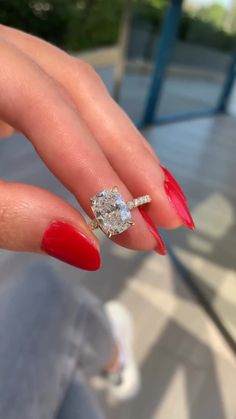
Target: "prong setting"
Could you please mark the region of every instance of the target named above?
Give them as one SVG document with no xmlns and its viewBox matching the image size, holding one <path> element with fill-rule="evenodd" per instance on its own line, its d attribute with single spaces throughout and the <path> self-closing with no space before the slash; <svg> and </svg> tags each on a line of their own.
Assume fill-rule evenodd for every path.
<svg viewBox="0 0 236 419">
<path fill-rule="evenodd" d="M 94 229 L 98 227 L 110 238 L 114 235 L 120 234 L 135 224 L 132 218 L 131 214 L 131 210 L 136 207 L 151 202 L 151 198 L 150 195 L 145 195 L 141 197 L 133 199 L 133 200 L 126 203 L 119 191 L 117 186 L 115 186 L 110 189 L 105 190 L 100 192 L 94 196 L 90 200 L 91 204 L 91 208 L 93 212 L 95 218 L 89 223 L 90 228 Z"/>
</svg>

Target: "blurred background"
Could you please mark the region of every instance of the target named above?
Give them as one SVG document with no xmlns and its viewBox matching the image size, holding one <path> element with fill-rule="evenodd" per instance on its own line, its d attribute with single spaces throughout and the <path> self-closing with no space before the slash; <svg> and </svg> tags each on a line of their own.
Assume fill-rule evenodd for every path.
<svg viewBox="0 0 236 419">
<path fill-rule="evenodd" d="M 168 244 L 168 257 L 162 258 L 155 254 L 131 252 L 115 246 L 100 234 L 104 268 L 93 274 L 78 271 L 54 260 L 47 262 L 69 281 L 79 279 L 104 301 L 113 298 L 119 299 L 132 310 L 136 326 L 135 350 L 142 372 L 143 386 L 138 399 L 112 407 L 104 398 L 102 392 L 99 396 L 109 418 L 146 419 L 166 419 L 174 416 L 180 419 L 236 419 L 235 387 L 236 383 L 236 212 L 236 94 L 235 85 L 236 63 L 236 2 L 232 0 L 125 0 L 44 0 L 1 0 L 0 23 L 18 28 L 43 38 L 91 63 L 102 77 L 110 92 L 130 116 L 154 148 L 163 163 L 174 173 L 186 192 L 196 225 L 196 232 L 192 233 L 183 229 L 173 232 L 162 232 Z M 75 204 L 74 200 L 38 159 L 31 145 L 18 133 L 0 143 L 0 178 L 35 184 L 51 190 Z M 42 261 L 43 257 L 2 252 L 0 256 L 1 269 L 0 277 L 3 282 L 14 273 L 24 268 L 33 260 Z"/>
</svg>

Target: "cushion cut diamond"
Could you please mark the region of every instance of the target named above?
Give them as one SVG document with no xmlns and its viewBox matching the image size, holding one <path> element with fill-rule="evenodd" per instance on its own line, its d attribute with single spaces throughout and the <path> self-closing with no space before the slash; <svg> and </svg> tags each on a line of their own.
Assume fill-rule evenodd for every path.
<svg viewBox="0 0 236 419">
<path fill-rule="evenodd" d="M 101 229 L 109 236 L 121 233 L 130 227 L 133 223 L 130 210 L 128 209 L 127 205 L 116 187 L 112 189 L 105 190 L 95 195 L 91 200 L 91 206 L 95 217 Z"/>
</svg>

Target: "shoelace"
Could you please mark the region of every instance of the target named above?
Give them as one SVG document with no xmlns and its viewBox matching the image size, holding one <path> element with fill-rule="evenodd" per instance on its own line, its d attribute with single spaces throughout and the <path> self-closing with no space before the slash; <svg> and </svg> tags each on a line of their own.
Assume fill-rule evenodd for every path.
<svg viewBox="0 0 236 419">
<path fill-rule="evenodd" d="M 118 386 L 122 384 L 123 382 L 122 373 L 124 369 L 124 366 L 122 366 L 116 371 L 106 372 L 102 372 L 102 376 L 107 380 L 113 385 Z"/>
</svg>

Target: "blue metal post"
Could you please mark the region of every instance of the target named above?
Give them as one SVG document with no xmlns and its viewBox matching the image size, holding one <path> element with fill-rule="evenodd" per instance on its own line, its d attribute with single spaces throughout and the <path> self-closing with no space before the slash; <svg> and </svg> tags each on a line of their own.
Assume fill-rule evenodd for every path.
<svg viewBox="0 0 236 419">
<path fill-rule="evenodd" d="M 170 57 L 171 51 L 175 41 L 179 25 L 182 12 L 182 6 L 183 0 L 171 0 L 171 4 L 166 14 L 161 32 L 159 46 L 157 51 L 152 79 L 145 108 L 143 117 L 140 125 L 143 126 L 150 124 L 154 121 L 155 111 L 157 105 L 159 101 L 164 77 L 166 70 Z"/>
<path fill-rule="evenodd" d="M 217 107 L 217 112 L 226 112 L 231 92 L 235 81 L 236 75 L 236 52 L 235 52 L 232 58 L 232 59 L 223 88 L 219 100 Z"/>
</svg>

